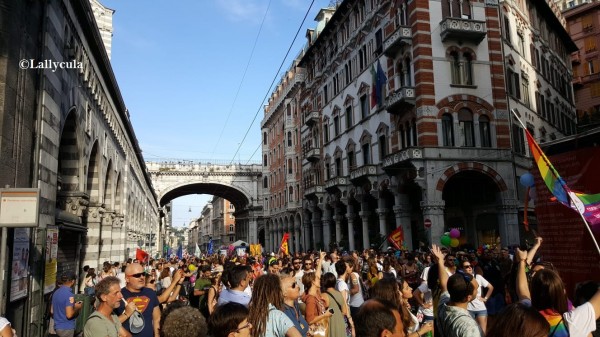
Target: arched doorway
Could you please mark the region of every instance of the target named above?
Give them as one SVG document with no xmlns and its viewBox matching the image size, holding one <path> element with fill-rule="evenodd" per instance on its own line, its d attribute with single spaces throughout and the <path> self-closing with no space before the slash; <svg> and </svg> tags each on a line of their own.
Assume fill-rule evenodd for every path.
<svg viewBox="0 0 600 337">
<path fill-rule="evenodd" d="M 444 231 L 448 231 L 452 228 L 457 228 L 462 232 L 459 241 L 461 246 L 472 247 L 477 247 L 484 244 L 499 244 L 500 237 L 499 220 L 499 207 L 502 203 L 499 188 L 495 181 L 481 172 L 468 170 L 452 175 L 444 187 L 442 196 L 445 202 L 445 211 L 444 218 L 445 226 Z"/>
</svg>

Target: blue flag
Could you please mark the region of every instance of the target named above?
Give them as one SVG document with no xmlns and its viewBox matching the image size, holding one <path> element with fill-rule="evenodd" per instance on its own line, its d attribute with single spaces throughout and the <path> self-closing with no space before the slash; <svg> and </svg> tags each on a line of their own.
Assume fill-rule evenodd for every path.
<svg viewBox="0 0 600 337">
<path fill-rule="evenodd" d="M 173 253 L 172 249 L 170 246 L 167 250 L 167 258 L 171 258 L 171 257 Z"/>
<path fill-rule="evenodd" d="M 213 244 L 212 239 L 210 239 L 208 245 L 207 249 L 207 253 L 208 255 L 212 255 L 213 253 Z"/>
<path fill-rule="evenodd" d="M 180 260 L 183 259 L 183 247 L 180 245 L 178 248 L 177 252 L 177 256 Z"/>
<path fill-rule="evenodd" d="M 376 86 L 376 100 L 377 104 L 381 107 L 383 103 L 384 99 L 384 94 L 385 86 L 387 81 L 387 77 L 385 74 L 384 70 L 383 70 L 379 60 L 377 61 Z"/>
</svg>

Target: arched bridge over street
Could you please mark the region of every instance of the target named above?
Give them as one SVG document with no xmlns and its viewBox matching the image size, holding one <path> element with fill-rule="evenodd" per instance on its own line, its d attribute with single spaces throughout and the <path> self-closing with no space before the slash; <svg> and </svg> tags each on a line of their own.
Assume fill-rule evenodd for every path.
<svg viewBox="0 0 600 337">
<path fill-rule="evenodd" d="M 236 228 L 236 238 L 253 243 L 258 242 L 258 229 L 263 226 L 263 211 L 261 177 L 263 168 L 258 164 L 234 164 L 194 161 L 181 160 L 177 161 L 145 162 L 151 178 L 153 186 L 158 198 L 159 206 L 164 206 L 174 199 L 185 195 L 202 194 L 214 195 L 229 200 L 235 206 Z"/>
</svg>

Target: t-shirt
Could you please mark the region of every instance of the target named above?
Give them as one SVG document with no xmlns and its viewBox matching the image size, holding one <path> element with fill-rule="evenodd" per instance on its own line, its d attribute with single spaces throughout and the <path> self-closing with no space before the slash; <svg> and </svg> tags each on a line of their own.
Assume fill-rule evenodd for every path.
<svg viewBox="0 0 600 337">
<path fill-rule="evenodd" d="M 589 333 L 596 330 L 596 323 L 595 318 L 596 314 L 593 305 L 587 302 L 567 312 L 562 315 L 562 323 L 560 315 L 548 310 L 543 310 L 539 312 L 544 316 L 551 326 L 549 336 L 554 329 L 557 329 L 553 336 L 587 337 Z M 527 306 L 531 306 L 531 300 L 525 299 L 520 302 Z M 563 324 L 566 320 L 566 326 Z"/>
<path fill-rule="evenodd" d="M 0 331 L 1 331 L 8 325 L 10 325 L 10 323 L 6 318 L 2 317 L 0 317 Z"/>
<path fill-rule="evenodd" d="M 238 303 L 248 307 L 252 296 L 248 296 L 248 294 L 243 291 L 234 290 L 230 289 L 226 289 L 221 292 L 219 296 L 217 305 L 222 305 L 227 303 L 232 302 Z"/>
<path fill-rule="evenodd" d="M 431 304 L 432 306 L 428 308 L 422 307 L 419 308 L 419 311 L 425 316 L 433 317 L 434 316 L 433 307 L 433 300 L 432 293 L 428 286 L 426 282 L 422 282 L 417 289 L 423 294 L 423 298 L 422 302 L 425 304 Z"/>
<path fill-rule="evenodd" d="M 73 319 L 68 319 L 66 315 L 66 307 L 74 307 L 74 296 L 73 292 L 71 288 L 66 286 L 60 286 L 55 292 L 52 297 L 53 315 L 54 320 L 55 324 L 55 330 L 74 330 L 76 325 L 76 317 L 71 318 Z"/>
<path fill-rule="evenodd" d="M 349 282 L 351 283 L 356 282 L 358 283 L 359 291 L 353 295 L 350 295 L 349 304 L 352 307 L 360 307 L 364 302 L 363 294 L 362 291 L 363 291 L 360 277 L 358 273 L 354 272 L 353 272 L 351 276 L 349 278 Z M 351 278 L 354 277 L 354 280 Z"/>
<path fill-rule="evenodd" d="M 489 287 L 490 283 L 482 276 L 476 273 L 475 277 L 477 282 L 478 282 L 479 286 L 477 290 L 477 298 L 468 303 L 468 310 L 471 311 L 480 311 L 487 310 L 484 302 L 479 299 L 482 297 L 482 288 L 486 288 Z"/>
<path fill-rule="evenodd" d="M 347 298 L 346 299 L 348 304 L 350 299 L 350 294 L 348 284 L 344 281 L 340 279 L 337 279 L 335 289 L 338 290 L 343 296 L 343 291 L 346 291 Z"/>
<path fill-rule="evenodd" d="M 122 288 L 121 290 L 123 297 L 128 303 L 132 302 L 136 303 L 138 312 L 141 312 L 145 322 L 143 330 L 139 334 L 135 334 L 136 337 L 154 337 L 153 322 L 153 312 L 154 308 L 160 305 L 160 304 L 155 291 L 149 288 L 144 287 L 138 292 L 132 292 L 126 288 Z M 118 315 L 122 314 L 125 308 L 124 302 L 120 301 L 120 307 L 115 310 Z M 129 318 L 123 322 L 123 327 L 130 332 L 130 327 Z"/>
<path fill-rule="evenodd" d="M 266 328 L 264 337 L 285 337 L 286 333 L 290 328 L 294 327 L 294 324 L 290 318 L 285 314 L 279 310 L 269 303 L 268 308 L 269 312 L 266 323 Z"/>
<path fill-rule="evenodd" d="M 112 321 L 102 314 L 95 310 L 89 317 L 85 324 L 84 329 L 84 336 L 98 336 L 119 337 L 119 333 L 121 326 L 118 316 L 113 313 L 111 316 Z"/>
<path fill-rule="evenodd" d="M 447 290 L 441 294 L 439 303 L 437 321 L 437 326 L 442 335 L 446 337 L 482 337 L 484 336 L 477 322 L 472 318 L 467 310 L 454 306 L 447 305 L 450 300 L 450 296 Z"/>
<path fill-rule="evenodd" d="M 194 291 L 197 290 L 203 290 L 206 288 L 210 287 L 212 284 L 212 282 L 208 279 L 202 278 L 200 278 L 196 280 L 194 286 Z M 206 296 L 207 295 L 207 291 L 206 290 L 204 295 L 200 295 L 198 299 L 198 302 L 201 302 L 205 295 Z"/>
</svg>

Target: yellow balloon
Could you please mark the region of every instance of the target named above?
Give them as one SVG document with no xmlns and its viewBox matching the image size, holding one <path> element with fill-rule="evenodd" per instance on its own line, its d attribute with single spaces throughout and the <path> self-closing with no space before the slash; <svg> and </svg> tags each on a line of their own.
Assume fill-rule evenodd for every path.
<svg viewBox="0 0 600 337">
<path fill-rule="evenodd" d="M 459 240 L 455 238 L 452 238 L 450 244 L 450 246 L 456 248 L 454 247 L 458 247 L 459 243 Z"/>
</svg>

